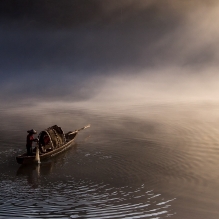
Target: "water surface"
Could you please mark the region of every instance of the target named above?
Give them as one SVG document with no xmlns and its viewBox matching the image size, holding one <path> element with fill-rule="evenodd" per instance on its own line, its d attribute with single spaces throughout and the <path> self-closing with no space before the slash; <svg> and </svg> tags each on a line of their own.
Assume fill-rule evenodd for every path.
<svg viewBox="0 0 219 219">
<path fill-rule="evenodd" d="M 116 108 L 80 107 L 72 105 L 38 105 L 26 108 L 22 105 L 13 107 L 2 106 L 1 110 L 0 169 L 1 173 L 0 180 L 1 193 L 0 200 L 0 218 L 129 218 L 171 218 L 212 219 L 219 218 L 219 194 L 218 190 L 219 182 L 219 143 L 218 139 L 219 129 L 219 104 L 214 103 L 180 103 L 176 104 L 170 103 L 162 104 L 154 103 Z M 75 143 L 70 149 L 48 161 L 42 163 L 38 166 L 20 166 L 15 161 L 15 156 L 25 151 L 26 130 L 33 128 L 39 131 L 52 125 L 56 124 L 62 127 L 66 131 L 78 129 L 90 123 L 91 127 L 79 133 Z"/>
</svg>

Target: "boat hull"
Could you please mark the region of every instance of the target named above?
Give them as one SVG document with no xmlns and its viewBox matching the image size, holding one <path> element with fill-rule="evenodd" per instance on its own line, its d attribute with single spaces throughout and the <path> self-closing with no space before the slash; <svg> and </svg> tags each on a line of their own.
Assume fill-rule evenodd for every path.
<svg viewBox="0 0 219 219">
<path fill-rule="evenodd" d="M 46 160 L 57 155 L 58 154 L 66 150 L 71 147 L 74 143 L 74 139 L 71 140 L 62 146 L 58 148 L 46 153 L 40 154 L 40 160 L 43 161 L 41 160 Z M 16 159 L 17 163 L 20 164 L 30 164 L 37 163 L 38 161 L 37 162 L 36 157 L 35 155 L 31 156 L 27 156 L 26 153 L 25 154 L 17 156 Z"/>
</svg>

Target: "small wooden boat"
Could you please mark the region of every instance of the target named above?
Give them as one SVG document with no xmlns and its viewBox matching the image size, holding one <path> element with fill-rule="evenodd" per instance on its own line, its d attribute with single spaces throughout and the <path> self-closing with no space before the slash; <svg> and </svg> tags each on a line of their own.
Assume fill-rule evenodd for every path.
<svg viewBox="0 0 219 219">
<path fill-rule="evenodd" d="M 38 140 L 39 138 L 37 147 L 33 150 L 33 155 L 29 156 L 25 153 L 16 157 L 16 159 L 17 163 L 21 164 L 25 164 L 38 163 L 42 160 L 45 160 L 50 158 L 62 152 L 72 146 L 73 143 L 79 131 L 83 130 L 91 126 L 89 125 L 85 126 L 80 129 L 73 131 L 69 131 L 68 133 L 64 134 L 63 130 L 59 126 L 55 125 L 51 127 L 50 127 L 39 133 Z"/>
</svg>

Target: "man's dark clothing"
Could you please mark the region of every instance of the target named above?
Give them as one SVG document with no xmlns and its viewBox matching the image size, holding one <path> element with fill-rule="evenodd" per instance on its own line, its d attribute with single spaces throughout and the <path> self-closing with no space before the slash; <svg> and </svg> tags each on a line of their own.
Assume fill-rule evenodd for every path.
<svg viewBox="0 0 219 219">
<path fill-rule="evenodd" d="M 32 155 L 32 144 L 34 140 L 35 142 L 35 140 L 33 136 L 33 134 L 28 134 L 27 136 L 26 143 L 27 155 L 30 156 Z"/>
</svg>

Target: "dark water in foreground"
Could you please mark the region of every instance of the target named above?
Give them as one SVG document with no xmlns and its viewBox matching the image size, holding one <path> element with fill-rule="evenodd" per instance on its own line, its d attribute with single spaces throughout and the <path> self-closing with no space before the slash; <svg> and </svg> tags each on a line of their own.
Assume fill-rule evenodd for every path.
<svg viewBox="0 0 219 219">
<path fill-rule="evenodd" d="M 219 104 L 185 104 L 164 104 L 140 105 L 125 109 L 99 109 L 94 108 L 89 110 L 71 106 L 61 107 L 38 106 L 27 109 L 19 107 L 14 108 L 2 107 L 0 117 L 1 121 L 0 158 L 0 169 L 1 173 L 0 180 L 1 193 L 0 200 L 0 218 L 122 218 L 145 218 L 214 219 L 219 218 L 219 139 Z M 92 127 L 79 133 L 74 146 L 69 150 L 38 166 L 26 167 L 19 166 L 15 161 L 15 156 L 24 151 L 26 133 L 27 129 L 34 128 L 39 131 L 52 125 L 57 124 L 67 131 L 83 127 L 90 123 Z"/>
</svg>

